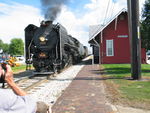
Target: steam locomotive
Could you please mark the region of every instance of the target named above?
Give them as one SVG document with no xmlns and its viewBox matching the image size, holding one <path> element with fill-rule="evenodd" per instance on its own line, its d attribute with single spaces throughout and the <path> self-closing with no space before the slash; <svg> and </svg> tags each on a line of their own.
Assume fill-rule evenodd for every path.
<svg viewBox="0 0 150 113">
<path fill-rule="evenodd" d="M 29 24 L 25 29 L 25 44 L 26 60 L 26 64 L 29 65 L 32 63 L 34 68 L 35 68 L 35 72 L 44 74 L 48 74 L 52 72 L 55 73 L 59 71 L 69 65 L 71 65 L 77 63 L 87 55 L 87 47 L 82 44 L 75 38 L 69 35 L 68 35 L 67 31 L 61 24 L 57 23 L 58 24 L 53 24 L 52 21 L 42 21 L 40 27 L 38 27 L 32 24 Z"/>
</svg>

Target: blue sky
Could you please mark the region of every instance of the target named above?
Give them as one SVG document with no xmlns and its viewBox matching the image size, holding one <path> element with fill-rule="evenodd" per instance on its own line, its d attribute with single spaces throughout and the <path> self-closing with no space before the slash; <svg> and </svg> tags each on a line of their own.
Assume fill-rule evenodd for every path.
<svg viewBox="0 0 150 113">
<path fill-rule="evenodd" d="M 84 5 L 91 2 L 89 1 L 91 0 L 72 0 L 72 2 L 69 2 L 68 5 L 72 10 L 76 9 L 74 10 L 78 10 L 83 11 L 80 9 L 83 9 Z"/>
<path fill-rule="evenodd" d="M 67 29 L 68 33 L 75 37 L 82 43 L 89 46 L 88 44 L 89 36 L 89 26 L 94 25 L 98 25 L 103 23 L 107 7 L 109 0 L 70 0 L 67 4 L 62 7 L 62 10 L 55 22 L 58 22 L 62 24 Z M 10 43 L 11 38 L 22 38 L 24 41 L 24 28 L 29 24 L 34 24 L 37 26 L 39 26 L 40 21 L 44 19 L 44 15 L 41 14 L 41 5 L 40 0 L 0 0 L 0 31 L 1 31 L 0 35 L 0 39 L 1 39 L 6 43 Z M 127 4 L 125 0 L 110 0 L 109 12 L 107 18 L 105 19 L 109 20 L 111 16 L 109 15 L 114 15 L 119 12 L 122 8 L 125 8 Z M 145 0 L 139 0 L 140 4 L 140 10 Z"/>
<path fill-rule="evenodd" d="M 0 0 L 0 2 L 7 3 L 13 2 L 17 2 L 22 4 L 31 5 L 36 7 L 40 7 L 41 5 L 40 0 Z M 68 0 L 68 5 L 74 9 L 75 8 L 83 7 L 85 3 L 86 4 L 90 2 L 90 0 L 70 0 L 69 2 Z"/>
<path fill-rule="evenodd" d="M 30 5 L 37 7 L 40 7 L 40 0 L 0 0 L 0 2 L 10 4 L 11 2 L 15 2 L 23 4 Z"/>
<path fill-rule="evenodd" d="M 82 11 L 83 13 L 83 8 L 85 4 L 90 3 L 90 0 L 68 0 L 67 4 L 66 4 L 70 9 L 71 10 L 77 12 L 78 11 Z M 0 2 L 8 4 L 12 4 L 10 3 L 15 2 L 17 3 L 29 5 L 39 8 L 41 8 L 41 4 L 40 0 L 0 0 Z"/>
</svg>

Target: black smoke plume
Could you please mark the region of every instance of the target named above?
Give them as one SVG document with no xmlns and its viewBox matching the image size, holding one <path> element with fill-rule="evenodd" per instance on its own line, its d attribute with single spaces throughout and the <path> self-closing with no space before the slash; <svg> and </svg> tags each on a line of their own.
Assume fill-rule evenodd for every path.
<svg viewBox="0 0 150 113">
<path fill-rule="evenodd" d="M 60 13 L 62 6 L 66 3 L 67 3 L 68 0 L 41 0 L 42 8 L 42 13 L 44 13 L 45 17 L 45 19 L 51 20 L 52 21 L 56 19 L 58 14 Z"/>
</svg>

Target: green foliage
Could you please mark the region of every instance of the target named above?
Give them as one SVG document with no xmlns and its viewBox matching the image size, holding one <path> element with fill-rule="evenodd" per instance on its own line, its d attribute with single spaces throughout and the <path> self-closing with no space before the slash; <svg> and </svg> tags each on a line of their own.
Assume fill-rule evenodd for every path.
<svg viewBox="0 0 150 113">
<path fill-rule="evenodd" d="M 149 33 L 150 29 L 150 0 L 146 0 L 144 7 L 142 16 L 143 18 L 143 19 L 141 23 L 141 32 L 142 46 L 144 49 L 145 47 L 147 51 L 148 50 L 150 49 L 150 31 Z"/>
<path fill-rule="evenodd" d="M 11 55 L 23 55 L 24 53 L 24 45 L 23 40 L 18 38 L 13 38 L 15 39 L 12 39 L 10 44 L 9 51 Z"/>
<path fill-rule="evenodd" d="M 0 47 L 1 49 L 3 45 L 3 41 L 1 40 L 0 40 Z"/>
<path fill-rule="evenodd" d="M 4 53 L 9 53 L 9 44 L 5 43 L 4 44 L 2 40 L 0 40 L 0 49 L 2 49 Z"/>
<path fill-rule="evenodd" d="M 9 53 L 9 44 L 3 44 L 3 52 L 5 53 Z"/>
</svg>

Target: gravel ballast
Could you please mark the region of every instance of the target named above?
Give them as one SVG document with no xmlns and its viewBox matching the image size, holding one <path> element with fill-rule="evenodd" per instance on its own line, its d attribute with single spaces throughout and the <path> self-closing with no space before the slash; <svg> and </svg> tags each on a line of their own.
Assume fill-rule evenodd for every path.
<svg viewBox="0 0 150 113">
<path fill-rule="evenodd" d="M 51 106 L 55 103 L 59 96 L 61 96 L 62 93 L 69 85 L 76 76 L 80 70 L 81 70 L 84 65 L 76 65 L 72 66 L 63 71 L 62 73 L 58 74 L 57 75 L 57 76 L 49 80 L 49 82 L 45 83 L 44 83 L 41 85 L 32 90 L 31 90 L 28 92 L 32 98 L 36 100 L 37 101 L 42 101 L 46 103 Z"/>
</svg>

